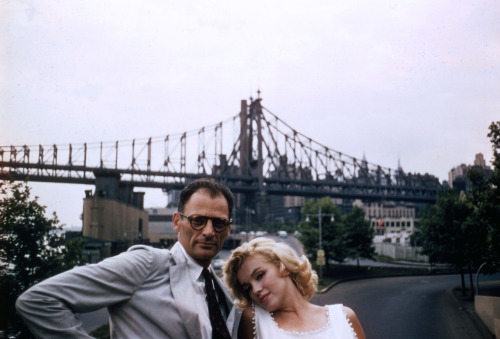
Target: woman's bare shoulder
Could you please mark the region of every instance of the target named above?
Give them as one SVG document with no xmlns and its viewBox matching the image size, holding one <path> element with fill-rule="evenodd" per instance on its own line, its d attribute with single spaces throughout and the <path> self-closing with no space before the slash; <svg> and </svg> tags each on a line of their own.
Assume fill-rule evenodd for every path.
<svg viewBox="0 0 500 339">
<path fill-rule="evenodd" d="M 365 339 L 365 335 L 360 322 L 355 313 L 351 308 L 344 306 L 343 307 L 344 311 L 347 317 L 352 325 L 353 328 L 356 333 L 358 339 Z"/>
<path fill-rule="evenodd" d="M 242 312 L 242 318 L 248 319 L 252 319 L 253 317 L 253 307 L 251 306 L 247 306 Z"/>
</svg>

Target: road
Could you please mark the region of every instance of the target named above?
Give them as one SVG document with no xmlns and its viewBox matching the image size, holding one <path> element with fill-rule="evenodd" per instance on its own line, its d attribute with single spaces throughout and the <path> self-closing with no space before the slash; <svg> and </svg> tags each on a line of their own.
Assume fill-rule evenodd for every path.
<svg viewBox="0 0 500 339">
<path fill-rule="evenodd" d="M 484 338 L 481 331 L 475 324 L 465 309 L 461 308 L 459 302 L 452 293 L 452 288 L 460 285 L 460 275 L 443 275 L 439 276 L 427 276 L 380 278 L 351 281 L 336 285 L 326 293 L 314 296 L 312 302 L 319 305 L 341 303 L 352 308 L 356 313 L 364 329 L 367 338 L 397 338 L 414 339 L 452 338 L 457 339 Z"/>
</svg>

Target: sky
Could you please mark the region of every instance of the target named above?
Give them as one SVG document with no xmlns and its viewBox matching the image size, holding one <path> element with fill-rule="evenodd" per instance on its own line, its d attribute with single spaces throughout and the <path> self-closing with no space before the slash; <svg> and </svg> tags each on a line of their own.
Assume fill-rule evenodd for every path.
<svg viewBox="0 0 500 339">
<path fill-rule="evenodd" d="M 227 120 L 239 112 L 240 101 L 256 96 L 259 89 L 265 107 L 301 133 L 335 150 L 385 167 L 396 168 L 399 162 L 406 172 L 429 173 L 445 181 L 450 169 L 463 163 L 472 164 L 476 153 L 483 153 L 488 165 L 492 157 L 491 144 L 487 137 L 489 124 L 500 119 L 500 4 L 497 0 L 339 1 L 283 1 L 261 0 L 251 1 L 87 0 L 2 0 L 0 4 L 0 146 L 19 145 L 47 145 L 145 138 L 192 130 Z M 31 183 L 33 193 L 50 213 L 54 210 L 66 227 L 80 227 L 84 192 L 93 186 Z M 167 204 L 162 192 L 146 190 L 145 208 Z"/>
</svg>

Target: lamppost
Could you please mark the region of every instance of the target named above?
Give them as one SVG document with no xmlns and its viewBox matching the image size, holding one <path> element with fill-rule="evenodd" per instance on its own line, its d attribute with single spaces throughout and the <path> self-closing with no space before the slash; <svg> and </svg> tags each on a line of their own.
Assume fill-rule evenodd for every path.
<svg viewBox="0 0 500 339">
<path fill-rule="evenodd" d="M 246 221 L 246 228 L 247 236 L 246 234 L 247 240 L 248 243 L 249 239 L 251 228 L 252 219 L 255 212 L 254 210 L 247 207 L 245 207 Z"/>
<path fill-rule="evenodd" d="M 323 276 L 323 267 L 325 264 L 325 255 L 324 251 L 322 247 L 322 217 L 326 216 L 330 216 L 330 221 L 333 222 L 335 221 L 335 217 L 334 214 L 330 213 L 322 213 L 321 210 L 321 206 L 320 204 L 319 209 L 317 214 L 306 214 L 306 222 L 310 221 L 310 217 L 314 216 L 318 217 L 319 242 L 319 248 L 317 252 L 317 263 L 319 267 L 319 277 L 320 281 L 322 280 Z"/>
</svg>

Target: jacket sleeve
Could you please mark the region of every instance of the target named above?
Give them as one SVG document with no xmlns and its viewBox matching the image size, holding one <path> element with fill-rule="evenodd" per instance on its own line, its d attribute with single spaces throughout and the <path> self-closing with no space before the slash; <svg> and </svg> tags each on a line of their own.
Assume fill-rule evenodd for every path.
<svg viewBox="0 0 500 339">
<path fill-rule="evenodd" d="M 16 303 L 16 308 L 34 336 L 38 338 L 91 338 L 81 327 L 81 321 L 77 318 L 76 313 L 91 312 L 112 305 L 125 302 L 131 298 L 136 290 L 148 276 L 153 260 L 153 256 L 150 249 L 145 246 L 138 246 L 133 250 L 105 260 L 100 263 L 76 268 L 50 278 L 30 288 L 19 297 Z"/>
</svg>

